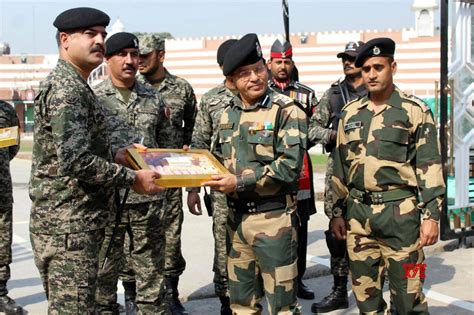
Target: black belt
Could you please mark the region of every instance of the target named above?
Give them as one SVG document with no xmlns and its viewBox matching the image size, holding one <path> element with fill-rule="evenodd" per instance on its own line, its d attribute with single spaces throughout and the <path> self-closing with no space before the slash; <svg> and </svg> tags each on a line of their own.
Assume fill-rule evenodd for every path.
<svg viewBox="0 0 474 315">
<path fill-rule="evenodd" d="M 256 213 L 267 212 L 269 211 L 285 209 L 287 205 L 287 196 L 279 196 L 275 197 L 267 198 L 255 200 L 251 199 L 236 199 L 227 197 L 227 203 L 230 210 L 237 212 L 249 214 Z"/>
<path fill-rule="evenodd" d="M 350 195 L 354 198 L 367 205 L 378 204 L 382 204 L 386 202 L 399 200 L 415 196 L 415 193 L 412 188 L 403 188 L 386 191 L 374 192 L 362 191 L 355 188 L 350 189 Z"/>
</svg>

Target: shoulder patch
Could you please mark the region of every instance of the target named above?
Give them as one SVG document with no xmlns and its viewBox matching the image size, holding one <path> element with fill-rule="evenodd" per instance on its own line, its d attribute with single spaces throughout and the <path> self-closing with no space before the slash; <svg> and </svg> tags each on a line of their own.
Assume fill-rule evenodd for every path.
<svg viewBox="0 0 474 315">
<path fill-rule="evenodd" d="M 412 95 L 404 93 L 404 99 L 405 99 L 417 105 L 422 108 L 423 112 L 426 112 L 431 110 L 429 106 L 420 98 L 414 95 Z"/>
</svg>

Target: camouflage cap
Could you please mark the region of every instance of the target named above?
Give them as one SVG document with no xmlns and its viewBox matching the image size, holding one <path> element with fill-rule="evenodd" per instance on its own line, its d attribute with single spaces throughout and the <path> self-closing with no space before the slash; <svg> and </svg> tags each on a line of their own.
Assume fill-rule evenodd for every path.
<svg viewBox="0 0 474 315">
<path fill-rule="evenodd" d="M 143 35 L 139 36 L 139 40 L 140 44 L 139 51 L 141 55 L 145 55 L 150 53 L 155 50 L 159 51 L 161 50 L 165 50 L 165 40 L 152 34 L 145 34 L 147 35 Z"/>
</svg>

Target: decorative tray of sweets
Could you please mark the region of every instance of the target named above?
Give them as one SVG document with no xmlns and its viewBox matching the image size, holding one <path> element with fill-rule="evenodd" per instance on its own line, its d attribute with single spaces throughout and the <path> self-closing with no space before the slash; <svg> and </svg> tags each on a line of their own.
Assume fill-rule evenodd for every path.
<svg viewBox="0 0 474 315">
<path fill-rule="evenodd" d="M 155 181 L 160 186 L 169 188 L 188 187 L 200 187 L 201 183 L 210 180 L 212 175 L 216 175 L 229 173 L 227 169 L 207 150 L 192 149 L 185 151 L 181 149 L 148 149 L 144 151 L 135 149 L 127 149 L 127 159 L 134 169 L 151 169 L 156 171 L 162 176 Z"/>
<path fill-rule="evenodd" d="M 19 136 L 18 132 L 18 128 L 16 125 L 15 127 L 1 128 L 0 129 L 0 148 L 18 145 L 18 140 Z"/>
</svg>

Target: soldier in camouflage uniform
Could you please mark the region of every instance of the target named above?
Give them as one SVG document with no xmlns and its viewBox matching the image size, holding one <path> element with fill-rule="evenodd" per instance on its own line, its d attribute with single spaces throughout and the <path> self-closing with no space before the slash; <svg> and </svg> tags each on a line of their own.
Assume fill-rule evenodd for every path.
<svg viewBox="0 0 474 315">
<path fill-rule="evenodd" d="M 136 303 L 139 313 L 148 314 L 165 314 L 163 270 L 164 266 L 164 229 L 160 218 L 163 200 L 162 195 L 142 196 L 132 192 L 128 197 L 126 204 L 121 214 L 121 221 L 117 229 L 115 238 L 111 240 L 113 226 L 109 225 L 105 231 L 105 241 L 102 247 L 101 261 L 110 242 L 112 242 L 112 248 L 106 264 L 103 269 L 99 271 L 96 299 L 100 313 L 113 313 L 118 314 L 118 308 L 116 290 L 124 247 L 124 236 L 127 231 L 131 232 L 132 250 L 130 258 L 136 279 Z M 98 98 L 104 107 L 111 139 L 119 141 L 127 137 L 123 130 L 126 126 L 132 129 L 143 138 L 143 145 L 153 148 L 159 147 L 158 132 L 163 127 L 164 119 L 164 106 L 161 98 L 152 88 L 137 82 L 135 76 L 138 69 L 139 53 L 139 43 L 135 35 L 124 32 L 119 32 L 111 36 L 106 42 L 106 59 L 110 75 L 108 79 L 93 88 Z M 129 313 L 133 312 L 134 300 L 126 300 L 126 308 Z"/>
<path fill-rule="evenodd" d="M 354 65 L 362 68 L 362 76 L 368 91 L 368 95 L 346 105 L 343 109 L 338 130 L 332 184 L 334 191 L 333 219 L 331 223 L 332 231 L 338 239 L 346 238 L 352 282 L 352 287 L 360 312 L 366 314 L 383 314 L 387 307 L 382 295 L 382 271 L 385 265 L 388 272 L 391 296 L 399 314 L 428 314 L 427 302 L 422 292 L 423 280 L 419 273 L 412 277 L 405 277 L 405 264 L 422 264 L 424 260 L 423 247 L 438 241 L 440 212 L 445 189 L 436 128 L 430 108 L 419 99 L 401 92 L 392 82 L 397 66 L 393 58 L 395 43 L 390 38 L 375 38 L 363 45 Z"/>
<path fill-rule="evenodd" d="M 0 229 L 1 233 L 0 240 L 0 311 L 9 314 L 22 314 L 23 310 L 21 306 L 16 304 L 15 301 L 8 296 L 7 283 L 10 278 L 10 269 L 9 265 L 12 260 L 12 253 L 11 249 L 12 241 L 12 220 L 13 200 L 12 183 L 9 163 L 15 156 L 19 149 L 19 145 L 15 145 L 7 147 L 0 148 Z M 13 107 L 0 99 L 0 129 L 10 127 L 19 126 L 18 117 Z"/>
<path fill-rule="evenodd" d="M 291 97 L 301 108 L 306 114 L 308 122 L 312 114 L 317 102 L 316 96 L 314 90 L 307 86 L 290 78 L 295 66 L 292 57 L 292 47 L 290 42 L 277 40 L 272 44 L 268 66 L 271 72 L 271 77 L 269 81 L 269 85 L 274 91 Z M 306 152 L 304 157 L 303 164 L 300 176 L 297 197 L 298 202 L 297 207 L 298 215 L 300 222 L 298 229 L 298 280 L 297 297 L 304 299 L 314 299 L 314 292 L 303 283 L 302 279 L 306 270 L 307 243 L 308 233 L 308 222 L 312 214 L 316 213 L 314 194 L 313 175 L 309 154 Z"/>
<path fill-rule="evenodd" d="M 227 194 L 230 211 L 227 224 L 229 253 L 228 258 L 229 291 L 232 311 L 236 314 L 259 314 L 262 309 L 260 302 L 265 291 L 270 314 L 300 314 L 296 296 L 297 272 L 296 199 L 293 194 L 297 190 L 299 174 L 306 146 L 307 124 L 305 114 L 289 97 L 275 93 L 267 87 L 268 73 L 263 60 L 259 42 L 256 34 L 247 34 L 232 46 L 226 54 L 224 62 L 224 75 L 230 76 L 240 95 L 223 111 L 219 126 L 219 142 L 217 150 L 222 156 L 224 164 L 231 174 L 213 176 L 213 180 L 202 184 Z"/>
<path fill-rule="evenodd" d="M 140 73 L 139 80 L 153 86 L 163 98 L 165 105 L 165 112 L 166 118 L 164 127 L 160 132 L 159 136 L 162 141 L 162 148 L 180 148 L 191 143 L 191 138 L 197 112 L 195 93 L 190 84 L 185 80 L 169 73 L 163 65 L 165 54 L 165 41 L 152 35 L 146 35 L 140 38 L 140 58 L 139 69 Z M 173 314 L 182 314 L 185 310 L 179 300 L 178 285 L 179 277 L 185 269 L 185 261 L 181 251 L 181 231 L 183 220 L 182 197 L 182 189 L 167 189 L 165 195 L 166 201 L 163 222 L 166 229 L 165 234 L 166 238 L 165 267 L 166 292 L 168 303 Z"/>
<path fill-rule="evenodd" d="M 231 102 L 236 92 L 232 81 L 227 76 L 223 83 L 212 89 L 202 96 L 192 137 L 191 148 L 206 149 L 211 151 L 222 164 L 223 160 L 216 150 L 216 146 L 218 138 L 219 124 L 222 112 Z M 232 315 L 228 291 L 227 259 L 226 238 L 226 226 L 228 214 L 227 200 L 225 194 L 218 191 L 212 190 L 210 194 L 211 198 L 211 208 L 213 220 L 213 233 L 215 242 L 214 247 L 214 261 L 213 266 L 214 276 L 213 280 L 216 294 L 219 298 L 221 302 L 221 315 Z M 187 188 L 188 194 L 187 204 L 192 214 L 198 215 L 202 214 L 198 192 L 200 188 Z M 227 51 L 237 40 L 231 38 L 220 45 L 217 52 L 217 62 L 222 70 L 225 55 Z"/>
<path fill-rule="evenodd" d="M 109 17 L 101 11 L 90 8 L 74 8 L 61 13 L 53 24 L 58 29 L 57 36 L 60 58 L 56 66 L 41 85 L 35 103 L 34 141 L 29 192 L 32 203 L 29 229 L 35 263 L 39 271 L 48 301 L 48 313 L 53 314 L 93 314 L 95 310 L 95 296 L 100 248 L 104 237 L 104 228 L 110 222 L 115 210 L 116 189 L 131 187 L 138 193 L 154 193 L 164 190 L 153 183 L 160 174 L 149 170 L 134 171 L 113 161 L 126 164 L 125 150 L 110 146 L 104 110 L 86 81 L 91 71 L 103 62 L 105 27 L 110 22 Z"/>
<path fill-rule="evenodd" d="M 324 211 L 330 220 L 332 217 L 333 198 L 330 180 L 333 174 L 333 163 L 334 151 L 336 143 L 337 127 L 342 107 L 353 100 L 366 95 L 366 89 L 363 83 L 361 75 L 361 69 L 354 66 L 355 59 L 360 48 L 364 43 L 359 41 L 347 43 L 344 51 L 337 54 L 337 58 L 341 58 L 343 69 L 345 76 L 344 80 L 333 83 L 329 89 L 325 92 L 318 105 L 310 121 L 308 135 L 310 142 L 321 143 L 329 154 L 327 162 L 327 167 L 325 179 L 325 188 Z M 331 257 L 331 272 L 334 279 L 334 283 L 331 293 L 320 301 L 312 305 L 312 312 L 317 313 L 324 313 L 339 309 L 348 308 L 348 296 L 347 289 L 348 267 L 346 245 L 345 241 L 334 240 L 331 231 L 325 231 L 326 241 Z"/>
</svg>

